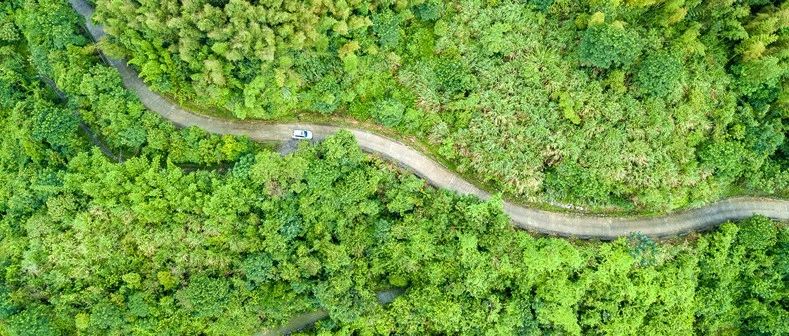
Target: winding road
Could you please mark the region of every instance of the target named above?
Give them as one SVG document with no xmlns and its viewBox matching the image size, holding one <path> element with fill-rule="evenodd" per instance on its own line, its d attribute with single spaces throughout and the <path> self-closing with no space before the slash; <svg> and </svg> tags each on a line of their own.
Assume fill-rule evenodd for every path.
<svg viewBox="0 0 789 336">
<path fill-rule="evenodd" d="M 725 221 L 745 218 L 757 214 L 780 220 L 789 220 L 789 201 L 767 198 L 737 197 L 724 200 L 702 207 L 661 216 L 641 217 L 609 217 L 553 212 L 529 208 L 504 201 L 504 209 L 517 227 L 537 232 L 582 238 L 610 239 L 638 232 L 654 237 L 666 237 L 710 228 Z M 238 121 L 219 119 L 193 113 L 167 100 L 149 89 L 125 61 L 109 59 L 109 63 L 120 73 L 126 88 L 136 93 L 146 107 L 166 119 L 182 127 L 196 126 L 213 133 L 246 136 L 257 141 L 289 141 L 293 129 L 310 129 L 319 140 L 344 128 L 332 126 L 309 124 L 270 124 L 252 121 Z M 475 195 L 482 199 L 489 199 L 491 195 L 475 186 L 422 153 L 397 141 L 361 129 L 346 129 L 352 133 L 363 150 L 379 155 L 400 165 L 426 180 L 434 186 L 454 191 L 460 194 Z M 97 42 L 104 34 L 103 27 L 92 22 L 93 8 L 84 0 L 68 0 L 73 8 L 85 19 L 88 31 Z"/>
</svg>

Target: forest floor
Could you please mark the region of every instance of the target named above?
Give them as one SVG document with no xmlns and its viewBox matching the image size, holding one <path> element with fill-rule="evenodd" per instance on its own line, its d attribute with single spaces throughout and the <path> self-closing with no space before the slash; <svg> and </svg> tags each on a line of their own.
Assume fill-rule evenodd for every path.
<svg viewBox="0 0 789 336">
<path fill-rule="evenodd" d="M 342 130 L 346 130 L 353 134 L 362 149 L 394 162 L 428 181 L 432 185 L 466 195 L 473 195 L 483 199 L 490 199 L 492 195 L 411 146 L 367 130 L 327 125 L 296 123 L 273 124 L 253 121 L 228 120 L 198 114 L 186 109 L 151 91 L 134 70 L 122 60 L 108 60 L 109 64 L 118 70 L 127 89 L 133 91 L 147 108 L 179 126 L 184 127 L 196 126 L 212 133 L 245 136 L 257 141 L 290 141 L 292 129 L 307 129 L 313 132 L 315 139 L 319 140 Z M 503 208 L 514 224 L 523 229 L 542 233 L 583 238 L 612 239 L 638 232 L 653 237 L 668 237 L 708 229 L 722 222 L 744 218 L 757 214 L 780 220 L 789 220 L 789 201 L 785 200 L 751 197 L 736 197 L 713 203 L 702 207 L 660 216 L 637 217 L 633 216 L 601 216 L 547 211 L 504 201 Z M 85 0 L 69 0 L 74 9 L 86 19 L 86 28 L 96 41 L 104 35 L 103 27 L 95 25 L 90 19 L 94 10 Z"/>
</svg>

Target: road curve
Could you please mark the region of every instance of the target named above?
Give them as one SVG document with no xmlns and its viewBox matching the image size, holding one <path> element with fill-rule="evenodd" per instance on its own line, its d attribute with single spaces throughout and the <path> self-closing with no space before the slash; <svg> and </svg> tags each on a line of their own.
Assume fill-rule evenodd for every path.
<svg viewBox="0 0 789 336">
<path fill-rule="evenodd" d="M 710 228 L 722 222 L 744 218 L 757 214 L 780 220 L 789 220 L 789 201 L 765 198 L 739 197 L 724 200 L 702 207 L 657 217 L 610 217 L 552 212 L 524 207 L 504 201 L 504 210 L 518 227 L 537 232 L 582 238 L 612 239 L 638 232 L 654 237 L 666 237 Z M 262 122 L 225 120 L 197 114 L 184 109 L 150 90 L 133 70 L 123 60 L 107 60 L 119 72 L 126 88 L 136 93 L 146 107 L 177 125 L 184 127 L 196 126 L 213 133 L 246 136 L 257 141 L 289 141 L 293 129 L 310 129 L 317 138 L 322 138 L 337 132 L 341 127 L 310 124 L 267 124 Z M 475 195 L 487 200 L 491 195 L 475 186 L 418 151 L 397 141 L 361 129 L 346 129 L 353 134 L 362 149 L 388 159 L 413 172 L 435 186 L 451 190 L 461 194 Z M 96 41 L 105 35 L 103 27 L 92 22 L 93 8 L 84 0 L 69 0 L 70 4 L 86 21 L 86 27 Z"/>
</svg>

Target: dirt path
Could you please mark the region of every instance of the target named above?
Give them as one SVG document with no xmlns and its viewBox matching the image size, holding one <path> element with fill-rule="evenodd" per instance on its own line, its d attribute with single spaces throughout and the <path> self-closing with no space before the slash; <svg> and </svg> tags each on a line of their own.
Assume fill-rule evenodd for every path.
<svg viewBox="0 0 789 336">
<path fill-rule="evenodd" d="M 738 197 L 717 202 L 703 207 L 656 217 L 606 217 L 576 214 L 559 213 L 529 208 L 506 202 L 504 208 L 514 224 L 521 228 L 538 232 L 583 238 L 611 239 L 637 232 L 656 237 L 670 236 L 710 228 L 724 221 L 740 219 L 758 214 L 781 220 L 789 220 L 789 201 L 773 199 L 748 197 Z M 136 93 L 146 107 L 181 127 L 196 126 L 213 133 L 238 135 L 261 141 L 288 141 L 293 129 L 310 129 L 317 138 L 322 138 L 339 131 L 341 127 L 309 124 L 268 124 L 252 121 L 225 120 L 199 115 L 184 109 L 150 90 L 130 67 L 123 60 L 109 60 L 110 64 L 118 70 L 126 87 Z M 397 141 L 361 129 L 348 129 L 356 138 L 361 148 L 395 162 L 426 180 L 434 186 L 451 190 L 461 194 L 475 195 L 486 200 L 491 194 L 478 188 L 420 152 Z M 91 19 L 93 8 L 83 0 L 69 0 L 73 8 L 86 19 L 86 27 L 96 41 L 104 35 L 103 27 L 92 24 Z"/>
</svg>

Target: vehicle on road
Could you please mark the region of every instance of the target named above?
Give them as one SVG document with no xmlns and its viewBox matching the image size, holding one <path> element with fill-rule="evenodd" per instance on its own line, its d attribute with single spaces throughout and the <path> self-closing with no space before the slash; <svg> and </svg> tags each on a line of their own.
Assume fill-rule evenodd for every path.
<svg viewBox="0 0 789 336">
<path fill-rule="evenodd" d="M 313 135 L 311 131 L 305 130 L 294 130 L 292 136 L 293 139 L 304 140 L 309 140 L 313 138 Z"/>
</svg>

